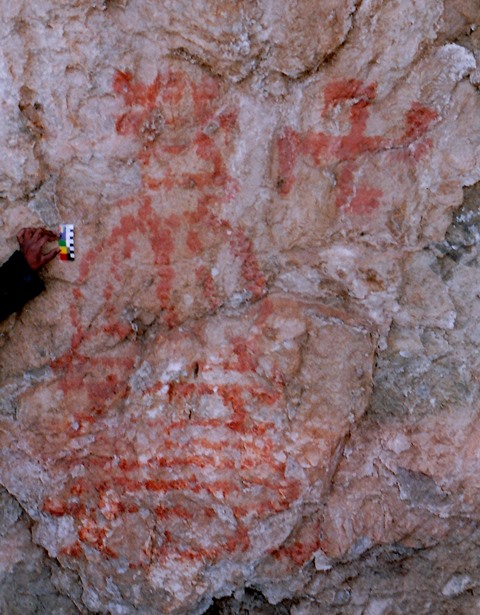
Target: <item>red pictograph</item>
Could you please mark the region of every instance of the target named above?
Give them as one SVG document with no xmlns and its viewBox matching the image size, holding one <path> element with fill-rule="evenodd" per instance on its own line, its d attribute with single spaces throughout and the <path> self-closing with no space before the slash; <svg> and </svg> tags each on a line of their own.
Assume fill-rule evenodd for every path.
<svg viewBox="0 0 480 615">
<path fill-rule="evenodd" d="M 167 560 L 211 562 L 244 553 L 250 546 L 249 530 L 270 516 L 288 509 L 308 486 L 308 479 L 288 472 L 285 450 L 288 429 L 286 381 L 282 360 L 269 319 L 276 312 L 298 314 L 298 305 L 266 296 L 266 278 L 247 232 L 221 214 L 233 201 L 239 187 L 227 164 L 238 131 L 237 110 L 224 94 L 220 80 L 202 73 L 171 69 L 159 74 L 153 82 L 145 85 L 128 72 L 116 72 L 112 88 L 124 105 L 114 125 L 117 136 L 131 143 L 141 182 L 137 192 L 116 203 L 108 238 L 80 258 L 78 286 L 72 292 L 70 318 L 73 334 L 69 351 L 51 363 L 58 391 L 74 414 L 52 419 L 52 453 L 64 451 L 56 463 L 63 476 L 71 477 L 43 500 L 43 511 L 56 518 L 71 517 L 77 537 L 61 551 L 63 556 L 82 557 L 87 548 L 108 557 L 128 557 L 131 570 Z M 277 141 L 279 195 L 287 196 L 295 185 L 297 168 L 303 158 L 316 165 L 337 165 L 336 206 L 352 213 L 366 213 L 377 207 L 382 195 L 374 186 L 353 181 L 362 155 L 393 146 L 381 137 L 366 134 L 369 114 L 377 88 L 351 80 L 332 84 L 324 90 L 324 116 L 339 109 L 347 118 L 348 129 L 341 135 L 285 128 Z M 235 292 L 241 292 L 251 305 L 235 331 L 198 348 L 198 355 L 174 377 L 154 373 L 145 385 L 132 386 L 145 350 L 136 338 L 136 331 L 125 315 L 129 308 L 118 291 L 132 272 L 129 264 L 142 245 L 149 274 L 149 293 L 161 333 L 150 342 L 159 361 L 167 357 L 179 363 L 190 353 L 191 340 L 184 341 L 180 326 L 191 318 L 193 335 L 206 338 L 201 318 L 212 316 L 230 297 L 212 267 L 225 253 L 237 267 Z M 422 140 L 436 116 L 433 111 L 415 104 L 406 115 L 404 134 L 398 142 L 403 148 Z M 300 565 L 320 547 L 316 528 L 312 536 L 300 536 L 272 553 Z M 102 303 L 89 313 L 88 292 L 100 270 L 103 274 Z M 182 303 L 187 277 L 192 288 L 192 313 Z M 143 537 L 135 528 L 149 525 L 156 528 Z M 323 438 L 334 446 L 338 433 L 333 432 Z"/>
<path fill-rule="evenodd" d="M 238 129 L 236 109 L 224 102 L 219 80 L 202 74 L 197 79 L 182 71 L 168 70 L 149 84 L 140 83 L 131 73 L 117 72 L 113 84 L 114 92 L 123 99 L 124 109 L 115 122 L 116 133 L 136 145 L 141 188 L 116 204 L 116 221 L 107 238 L 80 258 L 78 287 L 73 291 L 69 317 L 74 331 L 69 351 L 51 363 L 65 405 L 77 407 L 73 415 L 52 419 L 52 432 L 65 439 L 60 468 L 72 477 L 44 500 L 43 511 L 55 517 L 72 517 L 78 538 L 62 550 L 64 556 L 81 557 L 87 547 L 111 558 L 128 555 L 131 569 L 167 559 L 211 561 L 249 548 L 247 521 L 253 516 L 260 518 L 286 509 L 299 494 L 299 482 L 286 477 L 282 447 L 272 415 L 284 412 L 284 382 L 277 371 L 267 381 L 256 374 L 262 342 L 262 328 L 273 309 L 265 297 L 266 283 L 251 242 L 244 230 L 220 216 L 220 206 L 231 202 L 239 187 L 228 169 L 225 157 Z M 133 408 L 131 383 L 141 351 L 117 290 L 130 273 L 129 260 L 138 252 L 140 243 L 146 243 L 155 275 L 152 282 L 156 307 L 167 336 L 174 333 L 186 314 L 178 309 L 177 297 L 182 294 L 183 282 L 178 265 L 188 260 L 200 299 L 196 311 L 211 315 L 229 296 L 212 273 L 212 261 L 225 248 L 238 268 L 238 290 L 254 304 L 251 317 L 258 327 L 257 339 L 235 334 L 218 352 L 222 361 L 208 380 L 195 376 L 209 374 L 208 362 L 200 357 L 187 374 L 173 380 L 159 378 L 141 393 L 147 399 L 158 399 L 163 409 L 158 416 L 140 415 Z M 129 544 L 140 516 L 151 510 L 162 528 L 156 539 L 147 543 Z M 85 317 L 89 288 L 99 271 L 109 273 L 102 288 L 104 302 L 93 320 Z M 130 438 L 149 440 L 148 454 L 139 454 Z M 202 527 L 208 524 L 219 534 L 216 546 L 212 547 Z M 204 417 L 198 408 L 220 407 L 220 417 Z M 219 509 L 232 511 L 230 519 L 222 519 Z M 194 501 L 194 519 L 188 508 Z"/>
<path fill-rule="evenodd" d="M 78 538 L 61 551 L 64 556 L 81 557 L 85 548 L 92 548 L 110 559 L 128 555 L 130 568 L 142 568 L 171 559 L 210 562 L 244 552 L 250 545 L 248 529 L 270 515 L 284 511 L 298 498 L 305 485 L 286 471 L 283 434 L 286 411 L 285 383 L 279 367 L 274 363 L 267 374 L 259 375 L 259 361 L 271 344 L 264 334 L 271 316 L 277 308 L 288 313 L 289 305 L 275 305 L 265 298 L 251 308 L 249 317 L 254 333 L 248 335 L 231 335 L 222 349 L 211 347 L 199 353 L 198 361 L 176 378 L 162 377 L 135 393 L 117 378 L 114 370 L 123 368 L 116 362 L 108 363 L 105 355 L 89 368 L 98 370 L 98 379 L 87 387 L 90 403 L 67 421 L 66 430 L 71 445 L 65 447 L 59 464 L 72 476 L 58 492 L 44 500 L 43 511 L 55 517 L 72 517 Z M 125 542 L 129 527 L 132 533 L 146 511 L 152 511 L 161 530 L 155 539 L 134 549 Z M 85 367 L 78 355 L 63 372 L 62 387 L 80 392 L 86 377 Z M 135 438 L 148 441 L 145 454 L 136 453 Z M 90 440 L 88 454 L 76 452 L 80 442 Z M 221 408 L 219 416 L 205 416 L 205 408 Z M 128 393 L 129 404 L 118 413 L 119 402 Z M 143 413 L 130 409 L 141 396 Z M 124 373 L 132 375 L 132 366 L 124 364 Z M 219 534 L 212 547 L 211 532 Z M 216 353 L 215 364 L 208 357 L 210 352 Z M 107 365 L 111 373 L 102 384 Z"/>
<path fill-rule="evenodd" d="M 359 214 L 367 214 L 379 207 L 383 194 L 381 190 L 361 179 L 357 181 L 356 175 L 361 167 L 362 156 L 390 150 L 412 148 L 411 154 L 416 160 L 431 146 L 431 142 L 424 138 L 437 116 L 435 111 L 417 102 L 413 103 L 404 117 L 402 134 L 397 138 L 387 138 L 380 135 L 367 135 L 367 125 L 376 96 L 377 85 L 373 83 L 365 85 L 362 81 L 351 79 L 332 82 L 324 88 L 322 118 L 326 120 L 339 113 L 342 119 L 347 119 L 348 129 L 342 135 L 310 130 L 299 132 L 290 127 L 285 127 L 277 140 L 278 175 L 277 188 L 280 195 L 285 196 L 290 193 L 296 182 L 296 169 L 302 159 L 319 167 L 334 168 L 336 175 L 335 200 L 337 207 L 346 213 Z"/>
</svg>

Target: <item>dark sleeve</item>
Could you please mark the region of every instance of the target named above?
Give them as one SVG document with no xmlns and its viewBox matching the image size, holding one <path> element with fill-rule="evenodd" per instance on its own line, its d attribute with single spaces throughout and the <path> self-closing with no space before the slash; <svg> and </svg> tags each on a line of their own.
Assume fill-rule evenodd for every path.
<svg viewBox="0 0 480 615">
<path fill-rule="evenodd" d="M 4 319 L 12 313 L 21 310 L 24 305 L 43 291 L 45 287 L 37 272 L 31 269 L 20 251 L 16 251 L 0 268 L 0 320 Z"/>
</svg>

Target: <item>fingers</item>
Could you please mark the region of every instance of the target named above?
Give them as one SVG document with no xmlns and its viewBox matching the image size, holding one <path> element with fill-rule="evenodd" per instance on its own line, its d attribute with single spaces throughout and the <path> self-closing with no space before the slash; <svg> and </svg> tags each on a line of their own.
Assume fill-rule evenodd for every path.
<svg viewBox="0 0 480 615">
<path fill-rule="evenodd" d="M 20 249 L 30 267 L 36 271 L 52 260 L 60 251 L 57 247 L 43 255 L 42 250 L 46 244 L 59 238 L 59 234 L 42 227 L 25 227 L 19 231 L 17 238 L 19 242 Z"/>
<path fill-rule="evenodd" d="M 52 239 L 58 239 L 60 235 L 56 232 L 43 227 L 23 227 L 17 235 L 18 240 L 25 239 L 31 239 L 35 236 L 46 236 Z"/>
<path fill-rule="evenodd" d="M 47 243 L 52 241 L 52 238 L 45 234 L 40 234 L 35 240 L 35 235 L 32 239 L 32 243 L 34 243 L 37 247 L 41 248 Z"/>
<path fill-rule="evenodd" d="M 59 248 L 55 248 L 53 249 L 47 253 L 41 256 L 40 261 L 40 267 L 42 267 L 49 262 L 55 258 L 60 252 Z"/>
<path fill-rule="evenodd" d="M 32 239 L 33 242 L 34 240 L 39 249 L 42 249 L 45 244 L 59 239 L 59 234 L 53 232 L 46 229 L 40 229 L 40 233 L 36 233 Z"/>
<path fill-rule="evenodd" d="M 32 229 L 34 232 L 32 239 L 34 238 L 38 239 L 40 237 L 45 237 L 49 240 L 57 239 L 59 236 L 59 234 L 52 231 L 48 229 L 42 227 L 38 227 L 40 228 Z"/>
<path fill-rule="evenodd" d="M 33 227 L 27 227 L 24 229 L 25 233 L 25 240 L 28 240 L 32 239 L 33 236 L 37 229 Z"/>
<path fill-rule="evenodd" d="M 51 241 L 59 239 L 60 235 L 58 232 L 51 231 L 51 230 L 44 229 L 45 233 L 45 236 Z"/>
<path fill-rule="evenodd" d="M 26 227 L 21 229 L 17 235 L 17 239 L 20 245 L 24 244 L 26 242 L 38 243 L 39 245 L 43 246 L 46 242 L 51 241 L 58 240 L 60 236 L 59 233 L 50 230 L 42 227 Z"/>
<path fill-rule="evenodd" d="M 36 229 L 31 227 L 23 227 L 17 235 L 17 239 L 20 245 L 21 245 L 26 242 L 30 241 Z"/>
<path fill-rule="evenodd" d="M 32 243 L 39 243 L 39 241 L 43 238 L 44 234 L 44 229 L 40 228 L 36 228 L 38 229 L 34 229 L 34 232 L 31 238 Z"/>
<path fill-rule="evenodd" d="M 38 229 L 34 229 L 33 233 L 29 239 L 25 239 L 23 244 L 23 248 L 27 250 L 37 257 L 40 258 L 43 246 L 50 240 L 44 233 L 43 229 Z M 27 229 L 26 236 L 29 234 Z"/>
</svg>

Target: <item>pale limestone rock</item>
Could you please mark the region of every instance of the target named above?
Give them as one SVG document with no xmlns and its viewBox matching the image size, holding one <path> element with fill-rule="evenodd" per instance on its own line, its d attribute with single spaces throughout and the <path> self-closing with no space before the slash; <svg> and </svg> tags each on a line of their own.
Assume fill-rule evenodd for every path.
<svg viewBox="0 0 480 615">
<path fill-rule="evenodd" d="M 334 56 L 345 42 L 351 30 L 356 6 L 352 0 L 346 1 L 329 0 L 319 3 L 308 0 L 290 0 L 282 3 L 266 2 L 260 3 L 264 12 L 262 23 L 264 28 L 263 43 L 262 68 L 278 71 L 292 78 L 299 78 L 318 68 L 322 62 Z"/>
<path fill-rule="evenodd" d="M 461 594 L 467 590 L 472 588 L 473 583 L 471 577 L 468 575 L 454 575 L 447 583 L 442 590 L 442 595 L 449 597 L 453 597 L 457 596 Z"/>
<path fill-rule="evenodd" d="M 51 607 L 43 607 L 36 585 L 20 612 L 143 613 L 202 613 L 214 598 L 232 595 L 233 606 L 252 599 L 269 613 L 265 599 L 242 590 L 254 586 L 272 603 L 296 599 L 291 613 L 403 613 L 472 607 L 476 598 L 474 564 L 479 501 L 478 411 L 478 188 L 480 177 L 480 117 L 476 2 L 287 1 L 151 2 L 147 0 L 0 2 L 2 45 L 0 60 L 2 262 L 15 247 L 14 234 L 24 225 L 76 223 L 77 261 L 52 263 L 45 274 L 48 291 L 0 325 L 0 481 L 9 491 L 0 525 L 5 588 L 15 565 L 34 560 L 24 579 L 48 578 Z M 420 573 L 436 587 L 413 596 Z M 410 567 L 403 581 L 392 563 L 406 559 Z M 415 550 L 421 550 L 432 564 L 427 568 Z M 385 573 L 378 587 L 371 580 Z"/>
</svg>

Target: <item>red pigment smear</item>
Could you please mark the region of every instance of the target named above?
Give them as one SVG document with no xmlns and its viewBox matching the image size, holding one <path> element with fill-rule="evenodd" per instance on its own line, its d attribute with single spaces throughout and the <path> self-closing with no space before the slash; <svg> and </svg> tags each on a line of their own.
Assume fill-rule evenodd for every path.
<svg viewBox="0 0 480 615">
<path fill-rule="evenodd" d="M 187 83 L 186 77 L 184 73 L 170 69 L 161 81 L 161 98 L 164 103 L 174 106 L 179 105 L 184 94 Z"/>
<path fill-rule="evenodd" d="M 375 152 L 380 150 L 384 145 L 384 140 L 380 137 L 375 137 L 365 136 L 365 134 L 369 112 L 367 107 L 369 103 L 361 102 L 353 106 L 351 110 L 351 128 L 349 134 L 339 139 L 335 151 L 339 160 L 354 160 L 362 154 L 368 152 Z"/>
<path fill-rule="evenodd" d="M 381 197 L 383 197 L 383 192 L 365 184 L 358 185 L 358 187 L 353 197 L 350 201 L 347 207 L 352 213 L 359 214 L 368 214 L 379 207 Z"/>
<path fill-rule="evenodd" d="M 217 290 L 214 279 L 209 269 L 205 266 L 201 266 L 195 270 L 196 278 L 201 286 L 204 298 L 206 299 L 207 303 L 212 310 L 216 310 L 222 303 L 217 294 Z"/>
<path fill-rule="evenodd" d="M 252 293 L 253 297 L 258 298 L 262 296 L 266 290 L 266 280 L 260 269 L 257 258 L 253 250 L 252 243 L 243 231 L 237 228 L 232 235 L 231 244 L 232 253 L 241 260 L 241 268 L 242 274 L 246 282 L 246 289 Z"/>
<path fill-rule="evenodd" d="M 405 136 L 408 141 L 416 140 L 424 135 L 429 129 L 432 123 L 438 118 L 438 114 L 433 110 L 418 103 L 414 103 L 406 115 L 406 125 Z"/>
<path fill-rule="evenodd" d="M 415 161 L 419 161 L 426 156 L 426 154 L 433 148 L 433 143 L 432 139 L 425 139 L 425 140 L 415 144 L 412 149 L 412 155 Z"/>
<path fill-rule="evenodd" d="M 114 78 L 113 85 L 114 92 L 123 96 L 125 104 L 128 106 L 138 105 L 151 110 L 155 105 L 162 83 L 160 75 L 149 85 L 142 84 L 134 79 L 131 73 L 117 70 Z"/>
<path fill-rule="evenodd" d="M 193 518 L 193 514 L 189 510 L 182 506 L 168 507 L 162 505 L 156 506 L 155 513 L 159 519 L 165 519 L 172 516 L 182 519 L 186 520 L 190 520 Z"/>
<path fill-rule="evenodd" d="M 280 194 L 285 195 L 289 193 L 293 185 L 295 180 L 293 172 L 297 162 L 297 159 L 301 151 L 302 140 L 299 134 L 288 126 L 277 140 L 277 149 L 278 155 L 279 175 L 277 181 L 277 189 Z"/>
<path fill-rule="evenodd" d="M 323 161 L 337 155 L 338 145 L 336 140 L 323 133 L 308 132 L 303 135 L 302 142 L 302 146 L 301 150 L 303 155 L 313 160 L 315 164 L 319 165 Z M 293 170 L 292 166 L 291 173 Z"/>
<path fill-rule="evenodd" d="M 174 425 L 170 424 L 169 429 L 158 429 L 158 448 L 162 451 L 175 451 L 176 455 L 162 454 L 140 464 L 136 458 L 122 457 L 115 466 L 110 455 L 82 457 L 82 463 L 88 476 L 95 476 L 96 481 L 73 479 L 65 491 L 65 497 L 45 498 L 43 510 L 55 517 L 71 516 L 78 525 L 78 540 L 63 550 L 62 555 L 82 558 L 84 544 L 108 557 L 117 557 L 116 551 L 109 544 L 109 525 L 104 523 L 139 511 L 140 507 L 129 498 L 139 501 L 146 497 L 169 497 L 176 492 L 200 494 L 207 494 L 215 499 L 221 495 L 227 505 L 236 507 L 237 515 L 242 514 L 238 502 L 242 488 L 239 482 L 238 472 L 242 473 L 247 484 L 265 489 L 265 495 L 248 506 L 248 513 L 263 517 L 285 510 L 299 494 L 297 482 L 285 479 L 285 464 L 275 460 L 276 444 L 262 431 L 258 443 L 245 441 L 239 437 L 222 442 L 197 437 L 190 440 L 187 451 L 179 453 L 176 434 L 168 435 Z M 248 418 L 244 388 L 239 385 L 215 386 L 192 382 L 177 384 L 172 402 L 195 395 L 197 391 L 220 395 L 224 402 L 232 411 L 232 419 L 225 424 L 232 432 L 245 435 L 255 433 Z M 161 554 L 157 552 L 149 556 L 160 560 L 177 555 L 182 560 L 189 559 L 196 561 L 203 559 L 206 553 L 196 545 L 186 549 L 169 533 L 169 547 Z M 211 552 L 210 556 L 217 559 L 224 554 L 248 549 L 249 543 L 245 528 L 238 528 Z M 192 521 L 192 514 L 181 505 L 169 505 L 160 500 L 155 509 L 166 530 L 176 520 Z M 206 468 L 216 471 L 217 477 L 201 481 L 191 470 Z M 184 468 L 185 472 L 179 479 L 160 475 L 164 469 L 176 468 Z M 212 521 L 216 519 L 216 512 L 206 504 L 195 513 L 195 519 L 200 513 Z M 177 426 L 184 434 L 187 426 L 192 426 L 197 434 L 202 421 L 193 420 Z M 265 397 L 267 403 L 273 403 L 271 392 L 252 389 L 252 394 Z M 224 453 L 230 450 L 242 453 L 238 462 Z M 207 454 L 203 450 L 212 450 L 224 454 L 217 458 Z M 107 436 L 105 450 L 111 449 Z M 147 472 L 147 478 L 138 480 Z"/>
<path fill-rule="evenodd" d="M 357 166 L 349 162 L 342 170 L 337 182 L 337 188 L 336 203 L 337 207 L 349 212 L 356 214 L 369 214 L 380 205 L 380 200 L 384 193 L 366 184 L 361 184 L 354 188 L 354 172 Z"/>
<path fill-rule="evenodd" d="M 350 129 L 349 134 L 341 137 L 311 131 L 301 134 L 288 127 L 284 131 L 283 135 L 277 141 L 278 160 L 280 175 L 280 181 L 277 185 L 280 193 L 284 195 L 290 192 L 295 182 L 294 169 L 300 156 L 312 159 L 315 164 L 320 165 L 325 162 L 333 163 L 343 160 L 353 160 L 363 153 L 378 150 L 382 144 L 382 138 L 365 136 L 366 127 L 369 115 L 369 106 L 375 98 L 376 92 L 376 83 L 364 86 L 362 82 L 355 80 L 345 80 L 332 83 L 325 87 L 323 116 L 327 115 L 330 109 L 349 100 L 356 100 L 350 110 Z"/>
<path fill-rule="evenodd" d="M 349 79 L 347 80 L 338 80 L 327 85 L 324 90 L 324 106 L 323 115 L 325 116 L 331 108 L 349 100 L 361 98 L 368 104 L 376 98 L 377 83 L 373 82 L 365 86 L 363 82 L 355 79 Z"/>
<path fill-rule="evenodd" d="M 361 80 L 351 79 L 332 82 L 325 87 L 323 115 L 326 118 L 334 107 L 352 102 L 349 113 L 350 129 L 348 134 L 340 137 L 310 130 L 302 134 L 287 126 L 277 141 L 279 177 L 277 187 L 280 195 L 288 195 L 295 183 L 295 168 L 299 159 L 308 159 L 318 166 L 333 165 L 341 161 L 351 163 L 342 170 L 336 189 L 336 205 L 351 214 L 362 215 L 370 214 L 380 206 L 383 194 L 381 190 L 367 184 L 358 185 L 354 195 L 353 176 L 359 165 L 358 159 L 362 154 L 379 152 L 383 149 L 394 146 L 398 148 L 408 146 L 414 141 L 424 136 L 437 116 L 436 112 L 419 103 L 414 103 L 405 116 L 406 128 L 401 138 L 393 142 L 387 140 L 380 136 L 366 136 L 366 130 L 371 106 L 376 97 L 377 83 L 364 84 Z M 419 160 L 431 146 L 431 141 L 425 140 L 423 144 L 416 147 L 413 153 L 414 160 Z"/>
<path fill-rule="evenodd" d="M 195 255 L 201 253 L 203 246 L 202 242 L 201 242 L 199 233 L 193 230 L 189 230 L 187 234 L 186 244 L 189 249 L 191 253 Z"/>
<path fill-rule="evenodd" d="M 255 351 L 253 346 L 247 343 L 247 341 L 240 338 L 234 338 L 230 340 L 233 345 L 232 351 L 236 357 L 236 361 L 225 368 L 228 369 L 234 369 L 242 373 L 255 371 L 258 365 L 258 362 Z"/>
<path fill-rule="evenodd" d="M 194 82 L 191 83 L 194 106 L 194 117 L 196 123 L 203 124 L 209 120 L 215 107 L 214 103 L 219 98 L 220 92 L 218 80 L 210 77 L 203 77 L 199 84 Z"/>
<path fill-rule="evenodd" d="M 233 110 L 228 112 L 222 113 L 218 118 L 219 123 L 221 128 L 228 133 L 232 133 L 237 126 L 238 120 L 238 112 L 235 110 Z"/>
<path fill-rule="evenodd" d="M 302 566 L 312 559 L 316 551 L 322 547 L 323 542 L 320 521 L 313 519 L 303 525 L 295 537 L 291 538 L 283 545 L 278 549 L 271 552 L 272 556 L 278 560 L 286 559 L 291 561 L 297 566 Z"/>
<path fill-rule="evenodd" d="M 79 290 L 73 292 L 70 319 L 74 333 L 70 350 L 51 364 L 63 393 L 83 400 L 62 433 L 72 441 L 89 434 L 96 436 L 88 456 L 77 457 L 76 447 L 68 447 L 62 463 L 72 471 L 80 465 L 88 479 L 69 479 L 61 494 L 45 498 L 43 511 L 56 517 L 71 516 L 77 529 L 77 539 L 62 551 L 64 556 L 80 558 L 86 545 L 107 557 L 117 557 L 110 543 L 111 522 L 139 512 L 144 506 L 155 510 L 165 526 L 165 545 L 150 550 L 150 555 L 132 554 L 131 568 L 138 567 L 149 558 L 176 556 L 181 560 L 214 559 L 249 548 L 248 531 L 240 525 L 212 550 L 193 543 L 189 548 L 170 530 L 177 521 L 193 521 L 184 506 L 165 500 L 183 492 L 202 494 L 214 503 L 221 495 L 228 506 L 237 506 L 243 493 L 239 473 L 260 490 L 261 497 L 248 509 L 261 518 L 289 507 L 285 494 L 298 498 L 298 486 L 284 476 L 286 465 L 275 460 L 278 450 L 269 434 L 276 428 L 273 423 L 252 420 L 249 410 L 251 404 L 270 406 L 283 402 L 283 382 L 279 377 L 267 389 L 248 381 L 258 361 L 254 344 L 240 339 L 233 342 L 232 360 L 223 367 L 246 378 L 245 384 L 213 386 L 201 382 L 169 383 L 168 400 L 181 417 L 187 404 L 195 409 L 201 395 L 217 395 L 229 412 L 228 418 L 197 420 L 195 411 L 190 418 L 173 421 L 143 419 L 146 426 L 156 434 L 159 452 L 141 464 L 132 452 L 116 456 L 123 443 L 120 435 L 114 442 L 109 432 L 111 417 L 130 390 L 127 384 L 136 359 L 136 347 L 131 326 L 122 317 L 123 304 L 119 303 L 114 290 L 122 284 L 124 263 L 134 256 L 138 240 L 149 242 L 157 275 L 155 291 L 168 326 L 179 324 L 172 297 L 176 282 L 175 253 L 185 254 L 187 249 L 197 257 L 217 246 L 229 245 L 240 266 L 247 289 L 258 299 L 265 291 L 266 284 L 251 242 L 242 229 L 234 228 L 217 214 L 220 204 L 231 201 L 238 188 L 228 171 L 222 151 L 237 127 L 237 110 L 228 110 L 220 114 L 220 80 L 208 77 L 196 84 L 182 71 L 170 71 L 157 77 L 151 84 L 141 84 L 131 73 L 117 71 L 112 89 L 123 98 L 126 109 L 116 120 L 117 133 L 139 142 L 137 160 L 141 165 L 142 187 L 137 195 L 118 201 L 119 219 L 109 236 L 85 255 L 80 264 L 79 284 L 86 284 L 98 267 L 108 266 L 112 276 L 103 289 L 105 304 L 99 321 L 83 327 L 81 308 L 85 295 Z M 196 205 L 178 213 L 165 215 L 157 190 L 187 189 L 196 191 Z M 187 140 L 164 139 L 161 131 L 151 142 L 145 140 L 144 125 L 160 112 L 170 131 L 189 129 Z M 206 264 L 195 269 L 207 307 L 216 309 L 222 299 Z M 90 358 L 81 351 L 100 335 L 108 347 L 123 342 L 124 357 L 108 356 L 107 352 Z M 177 455 L 179 433 L 185 434 L 192 426 L 195 431 L 181 455 Z M 195 513 L 217 523 L 216 511 L 206 503 Z M 193 170 L 177 176 L 172 169 L 182 167 L 186 155 L 194 159 Z M 118 418 L 126 423 L 116 434 L 138 428 L 136 417 Z M 274 309 L 264 301 L 266 307 L 258 308 L 258 319 L 266 318 Z M 210 440 L 213 430 L 222 430 L 224 440 Z M 149 164 L 161 159 L 162 175 Z M 188 116 L 183 110 L 193 103 L 195 112 Z M 206 467 L 209 471 L 209 481 L 201 478 Z M 169 474 L 174 468 L 178 473 L 174 479 Z M 205 130 L 211 121 L 215 130 Z M 205 437 L 198 437 L 198 430 L 203 430 Z M 250 443 L 245 437 L 259 439 Z M 160 390 L 164 383 L 153 386 Z"/>
<path fill-rule="evenodd" d="M 209 178 L 209 182 L 219 187 L 227 185 L 228 181 L 231 179 L 228 174 L 220 151 L 211 138 L 204 134 L 199 134 L 195 140 L 196 150 L 199 158 L 208 161 L 213 165 L 213 169 Z"/>
</svg>

